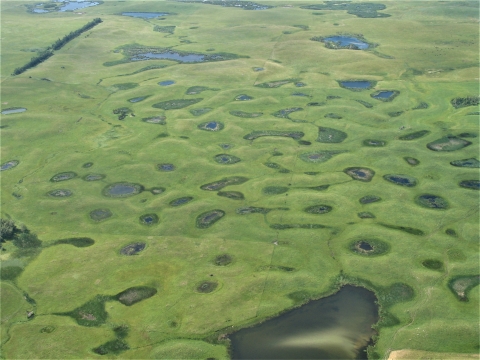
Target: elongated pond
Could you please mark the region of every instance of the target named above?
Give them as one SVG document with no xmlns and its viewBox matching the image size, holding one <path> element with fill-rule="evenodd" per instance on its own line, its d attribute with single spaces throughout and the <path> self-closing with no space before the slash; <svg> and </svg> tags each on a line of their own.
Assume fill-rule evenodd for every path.
<svg viewBox="0 0 480 360">
<path fill-rule="evenodd" d="M 375 331 L 370 327 L 379 320 L 378 309 L 374 293 L 364 288 L 347 285 L 332 296 L 311 302 L 299 308 L 288 312 L 254 327 L 243 329 L 230 335 L 232 359 L 367 359 L 365 349 Z"/>
<path fill-rule="evenodd" d="M 138 18 L 151 19 L 152 19 L 163 16 L 165 16 L 169 15 L 169 13 L 161 12 L 124 12 L 120 15 L 134 17 Z"/>
<path fill-rule="evenodd" d="M 160 53 L 154 53 L 150 52 L 138 54 L 130 60 L 137 61 L 151 59 L 161 59 L 172 60 L 177 61 L 183 63 L 189 63 L 200 62 L 204 61 L 205 56 L 197 54 L 182 54 L 172 51 L 167 51 Z"/>
</svg>

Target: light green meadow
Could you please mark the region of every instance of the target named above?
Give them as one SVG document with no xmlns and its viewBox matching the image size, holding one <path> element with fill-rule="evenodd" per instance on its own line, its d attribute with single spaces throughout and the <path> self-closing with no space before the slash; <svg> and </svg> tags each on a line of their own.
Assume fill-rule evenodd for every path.
<svg viewBox="0 0 480 360">
<path fill-rule="evenodd" d="M 424 352 L 475 354 L 479 352 L 478 233 L 478 167 L 451 166 L 453 160 L 478 159 L 479 106 L 453 107 L 452 98 L 479 97 L 478 2 L 382 1 L 390 17 L 362 18 L 343 10 L 312 10 L 299 7 L 319 3 L 266 1 L 274 8 L 255 11 L 206 4 L 171 1 L 104 1 L 100 5 L 69 12 L 31 13 L 37 2 L 1 1 L 1 110 L 22 107 L 27 111 L 1 116 L 1 165 L 16 159 L 19 165 L 1 172 L 1 216 L 27 226 L 42 242 L 42 248 L 33 255 L 21 255 L 10 240 L 1 245 L 1 355 L 5 359 L 58 359 L 101 358 L 94 349 L 114 340 L 119 341 L 102 358 L 204 359 L 229 357 L 227 333 L 257 323 L 306 302 L 332 294 L 343 284 L 360 284 L 377 293 L 381 314 L 374 345 L 368 348 L 369 359 L 387 358 L 392 351 L 408 349 Z M 196 63 L 181 63 L 170 60 L 123 61 L 126 51 L 136 46 L 207 55 L 230 53 L 234 59 Z M 58 39 L 98 17 L 104 21 L 71 41 L 46 61 L 15 77 L 10 74 Z M 128 306 L 110 298 L 91 310 L 78 310 L 83 324 L 67 314 L 100 296 L 111 297 L 138 285 L 156 289 L 155 295 Z M 310 38 L 359 34 L 376 48 L 367 50 L 331 49 Z M 200 187 L 223 179 L 243 176 L 247 181 L 227 185 L 219 191 L 243 193 L 243 199 L 232 199 Z M 453 151 L 432 151 L 426 145 L 449 135 L 472 143 Z M 140 193 L 124 197 L 104 197 L 106 186 L 117 183 L 141 184 Z M 352 250 L 356 240 L 384 241 L 389 248 L 384 254 L 370 255 Z M 318 142 L 319 126 L 339 130 L 348 135 L 342 142 Z M 421 207 L 416 198 L 426 194 L 438 195 L 449 203 L 446 209 Z M 341 80 L 365 80 L 377 82 L 373 89 L 354 91 L 339 86 Z M 357 181 L 343 171 L 350 167 L 368 168 L 376 173 L 370 181 Z M 303 132 L 303 137 L 263 136 L 250 141 L 243 137 L 257 131 Z M 165 101 L 201 99 L 198 103 L 179 109 L 164 109 L 152 106 Z M 416 186 L 399 186 L 382 178 L 388 174 L 413 176 Z M 220 209 L 225 215 L 213 223 L 198 227 L 198 215 Z M 59 239 L 90 237 L 95 243 L 87 248 L 55 243 Z M 468 276 L 472 282 L 463 299 L 452 290 L 453 281 Z M 119 15 L 123 12 L 170 12 L 162 18 L 143 19 Z M 380 89 L 400 92 L 392 101 L 382 102 L 370 96 Z M 142 242 L 146 248 L 132 257 L 121 253 L 123 247 Z M 99 222 L 90 218 L 91 211 L 107 208 L 113 215 Z M 316 205 L 329 205 L 333 210 L 323 214 L 306 213 L 305 208 Z M 230 165 L 214 161 L 218 154 L 232 155 L 242 160 Z M 307 161 L 310 154 L 336 151 L 327 161 Z M 407 299 L 392 290 L 397 283 L 414 291 Z M 77 177 L 52 183 L 51 178 L 62 172 L 75 172 Z M 157 214 L 159 222 L 148 226 L 138 219 L 145 214 Z M 200 293 L 198 287 L 207 280 L 218 284 L 211 293 Z M 267 213 L 238 214 L 240 207 L 267 208 Z M 198 127 L 208 122 L 222 123 L 221 131 L 208 131 Z M 215 264 L 216 256 L 228 254 L 233 261 L 224 267 Z M 402 136 L 427 129 L 425 137 L 401 141 Z M 426 260 L 441 260 L 441 269 L 431 269 L 421 264 Z M 72 192 L 69 197 L 53 197 L 47 193 L 58 189 Z M 208 90 L 187 96 L 187 88 L 204 85 Z M 155 31 L 154 26 L 175 26 L 173 34 Z M 285 117 L 273 116 L 278 110 L 301 108 Z M 169 203 L 184 196 L 194 198 L 179 207 Z M 360 198 L 375 195 L 382 200 L 362 205 Z M 384 141 L 385 147 L 364 146 L 364 140 Z M 255 85 L 294 79 L 276 88 Z M 236 111 L 263 114 L 255 117 L 233 116 Z M 174 171 L 159 171 L 158 164 L 174 164 Z M 84 181 L 88 174 L 105 175 L 99 181 Z M 265 193 L 267 187 L 285 187 L 279 194 Z M 465 180 L 476 181 L 473 189 L 459 186 Z M 155 124 L 141 119 L 158 117 L 165 120 Z M 114 110 L 128 108 L 122 121 Z M 254 99 L 245 101 L 234 100 L 243 93 Z M 418 159 L 419 165 L 410 165 L 403 157 Z M 120 336 L 116 329 L 126 326 L 129 334 Z M 107 314 L 103 323 L 98 316 L 103 306 Z M 194 109 L 212 109 L 196 117 Z M 173 80 L 173 85 L 159 86 L 159 82 Z M 144 100 L 133 103 L 127 100 L 146 96 Z M 8 275 L 15 266 L 21 273 Z M 362 211 L 374 217 L 360 218 Z M 36 314 L 27 320 L 28 310 Z"/>
</svg>

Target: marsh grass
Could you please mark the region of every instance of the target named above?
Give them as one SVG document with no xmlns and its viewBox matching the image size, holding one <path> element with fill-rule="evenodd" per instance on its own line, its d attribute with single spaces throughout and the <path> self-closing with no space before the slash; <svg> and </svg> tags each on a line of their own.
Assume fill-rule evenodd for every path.
<svg viewBox="0 0 480 360">
<path fill-rule="evenodd" d="M 128 324 L 130 331 L 124 340 L 131 349 L 105 358 L 228 358 L 227 343 L 218 337 L 228 332 L 263 321 L 302 303 L 331 294 L 342 281 L 375 288 L 383 311 L 371 357 L 387 358 L 390 348 L 477 354 L 478 350 L 478 288 L 468 291 L 468 302 L 459 300 L 447 285 L 453 277 L 477 275 L 478 190 L 461 188 L 459 182 L 478 179 L 478 137 L 463 137 L 478 133 L 477 107 L 453 107 L 451 99 L 478 96 L 478 27 L 473 18 L 478 3 L 390 1 L 382 11 L 392 17 L 363 19 L 344 10 L 311 10 L 279 6 L 261 11 L 245 11 L 240 8 L 178 2 L 109 2 L 82 10 L 83 16 L 72 13 L 31 14 L 14 2 L 2 2 L 2 32 L 2 42 L 2 107 L 27 107 L 25 112 L 2 116 L 2 163 L 16 159 L 20 164 L 2 172 L 2 216 L 24 222 L 43 242 L 41 247 L 31 248 L 35 260 L 14 256 L 19 249 L 9 240 L 2 243 L 1 266 L 24 268 L 13 280 L 2 280 L 2 316 L 14 316 L 2 324 L 2 355 L 7 359 L 97 357 L 91 350 L 117 338 L 112 330 L 120 324 Z M 116 301 L 106 301 L 107 321 L 101 326 L 80 326 L 71 318 L 50 314 L 69 312 L 99 296 L 111 296 L 136 285 L 159 289 L 156 295 L 127 307 Z M 140 40 L 144 46 L 196 54 L 230 53 L 250 56 L 225 61 L 186 63 L 155 59 L 133 61 L 120 47 Z M 50 58 L 24 74 L 10 78 L 12 71 L 35 55 L 21 49 L 45 49 L 51 42 L 99 15 L 105 21 L 70 42 Z M 360 34 L 379 47 L 368 51 L 332 50 L 308 39 L 314 36 L 327 36 L 338 32 Z M 114 198 L 101 196 L 105 185 L 126 181 L 144 186 L 146 190 L 137 196 Z M 351 241 L 377 239 L 387 242 L 391 250 L 376 257 L 350 251 Z M 426 145 L 449 135 L 472 144 L 453 151 L 431 151 Z M 339 87 L 337 79 L 366 79 L 377 82 L 375 89 L 355 92 Z M 333 128 L 349 135 L 342 143 L 316 143 L 319 127 Z M 209 228 L 196 228 L 196 216 L 219 208 L 226 214 Z M 157 11 L 177 14 L 148 21 L 117 15 L 123 11 Z M 342 170 L 352 167 L 372 169 L 377 174 L 369 182 L 355 181 Z M 447 209 L 419 206 L 415 199 L 424 194 L 439 196 L 449 204 Z M 79 237 L 96 239 L 91 247 L 48 246 L 57 240 Z M 417 178 L 417 187 L 396 186 L 382 178 L 386 173 Z M 204 100 L 187 107 L 165 110 L 151 105 L 177 100 L 200 98 Z M 369 97 L 377 89 L 395 89 L 401 93 L 391 103 Z M 35 308 L 22 297 L 23 289 L 34 298 L 38 306 L 36 319 L 26 322 L 25 311 Z M 217 281 L 219 285 L 211 294 L 197 294 L 196 287 L 204 281 Z M 305 213 L 304 208 L 320 204 L 331 206 L 333 211 L 320 215 Z M 220 165 L 213 158 L 219 154 L 236 155 L 242 162 Z M 197 124 L 215 121 L 226 125 L 222 131 L 202 131 Z M 56 174 L 73 171 L 78 177 L 56 184 L 48 180 Z M 144 214 L 157 214 L 162 222 L 147 227 L 138 220 Z M 72 191 L 72 197 L 56 198 L 44 195 L 57 188 Z M 426 259 L 441 260 L 445 268 L 434 271 L 421 264 Z M 174 36 L 152 31 L 153 26 L 176 25 Z M 228 266 L 215 266 L 214 259 L 226 253 L 234 260 Z M 280 119 L 270 114 L 295 107 L 305 109 Z M 245 200 L 234 200 L 217 195 L 217 191 L 243 193 Z M 281 194 L 266 195 L 261 190 L 270 186 L 292 189 Z M 408 298 L 391 286 L 404 283 L 415 295 Z M 105 174 L 103 181 L 82 181 L 88 174 Z M 156 164 L 175 164 L 175 171 L 159 172 Z M 422 230 L 423 236 L 379 224 Z M 399 140 L 418 131 L 431 132 L 417 139 Z M 119 91 L 115 84 L 138 83 L 136 87 Z M 238 94 L 249 94 L 251 101 L 233 101 Z M 173 86 L 157 86 L 162 79 L 176 81 Z M 42 327 L 55 326 L 53 333 L 40 333 Z M 134 104 L 127 101 L 147 95 L 152 96 Z M 358 218 L 358 213 L 372 213 L 376 218 Z M 295 79 L 276 88 L 276 81 Z M 369 146 L 361 146 L 365 139 L 376 140 Z M 396 59 L 376 56 L 375 50 Z M 200 86 L 212 89 L 196 94 Z M 296 91 L 311 97 L 291 96 Z M 309 25 L 307 31 L 292 24 Z M 332 5 L 307 2 L 298 5 Z M 387 114 L 405 111 L 395 118 Z M 278 267 L 295 268 L 290 273 Z M 129 108 L 116 114 L 111 111 Z"/>
</svg>

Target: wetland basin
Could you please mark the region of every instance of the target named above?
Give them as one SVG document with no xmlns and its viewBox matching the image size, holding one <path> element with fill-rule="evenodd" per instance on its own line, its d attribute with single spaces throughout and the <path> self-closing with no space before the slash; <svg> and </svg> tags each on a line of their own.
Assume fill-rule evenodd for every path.
<svg viewBox="0 0 480 360">
<path fill-rule="evenodd" d="M 367 43 L 362 41 L 357 38 L 348 36 L 343 36 L 340 35 L 336 36 L 331 36 L 323 39 L 324 43 L 331 42 L 338 44 L 341 48 L 346 48 L 352 45 L 361 50 L 367 49 L 370 45 Z"/>
<path fill-rule="evenodd" d="M 132 61 L 136 61 L 152 59 L 161 59 L 172 60 L 177 61 L 181 63 L 190 63 L 203 62 L 205 58 L 205 55 L 193 54 L 189 54 L 183 55 L 177 52 L 169 50 L 164 52 L 158 53 L 154 53 L 150 52 L 139 54 L 131 58 Z"/>
<path fill-rule="evenodd" d="M 232 359 L 367 359 L 366 348 L 375 332 L 371 327 L 378 321 L 379 317 L 374 293 L 364 288 L 348 285 L 343 287 L 335 294 L 319 300 L 312 301 L 296 309 L 291 310 L 277 317 L 253 327 L 240 330 L 230 335 Z"/>
<path fill-rule="evenodd" d="M 357 90 L 368 89 L 372 88 L 374 85 L 374 83 L 370 81 L 364 80 L 350 80 L 348 81 L 339 81 L 340 86 L 349 89 Z"/>
<path fill-rule="evenodd" d="M 75 1 L 65 2 L 65 5 L 61 7 L 58 11 L 63 12 L 68 11 L 72 11 L 88 7 L 95 6 L 99 5 L 100 3 L 99 2 L 95 2 L 85 1 L 81 0 L 83 1 Z"/>
</svg>

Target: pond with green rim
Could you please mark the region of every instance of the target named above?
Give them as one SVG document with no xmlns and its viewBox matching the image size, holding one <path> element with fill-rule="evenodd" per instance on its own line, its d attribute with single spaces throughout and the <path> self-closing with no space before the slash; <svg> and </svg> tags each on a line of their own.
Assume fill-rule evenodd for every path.
<svg viewBox="0 0 480 360">
<path fill-rule="evenodd" d="M 343 287 L 335 294 L 322 299 L 313 301 L 253 327 L 240 330 L 230 335 L 232 359 L 367 359 L 366 348 L 375 332 L 372 327 L 379 319 L 377 300 L 374 293 L 364 288 L 348 285 Z"/>
</svg>

